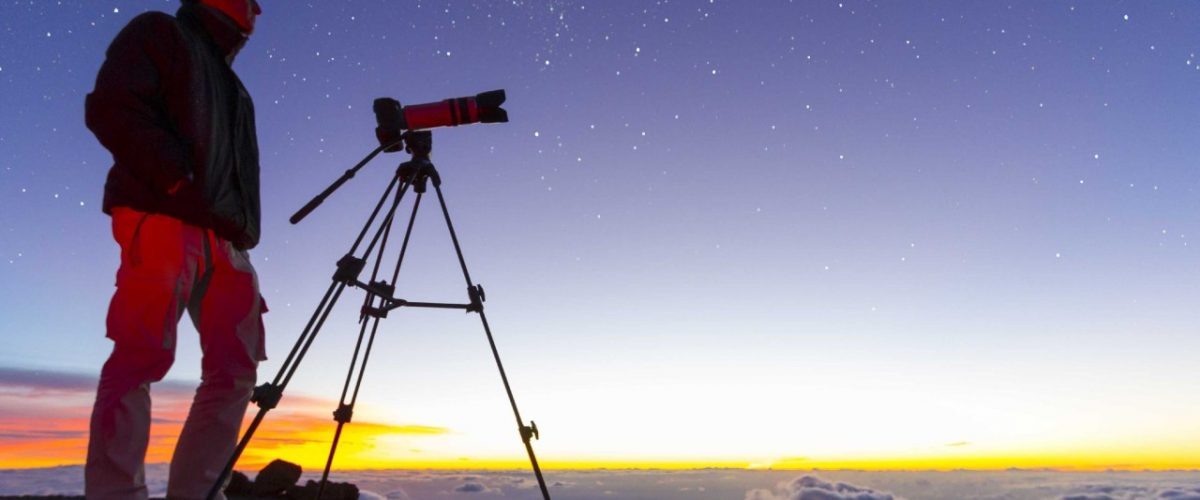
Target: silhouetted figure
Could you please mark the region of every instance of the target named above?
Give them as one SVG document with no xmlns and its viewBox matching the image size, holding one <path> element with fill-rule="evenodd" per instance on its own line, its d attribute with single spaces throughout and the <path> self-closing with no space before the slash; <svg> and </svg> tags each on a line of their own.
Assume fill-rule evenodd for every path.
<svg viewBox="0 0 1200 500">
<path fill-rule="evenodd" d="M 259 165 L 252 100 L 229 65 L 252 31 L 260 8 L 255 0 L 185 0 L 175 16 L 153 11 L 134 18 L 112 42 L 86 105 L 86 123 L 115 159 L 106 182 L 103 210 L 112 216 L 113 235 L 121 248 L 121 262 L 107 318 L 107 335 L 115 345 L 102 370 L 91 422 L 84 491 L 89 499 L 145 499 L 144 462 L 150 430 L 150 383 L 161 380 L 173 363 L 177 325 L 186 309 L 198 331 L 203 352 L 202 378 L 172 459 L 167 495 L 171 498 L 204 498 L 236 445 L 237 434 L 256 379 L 257 362 L 264 359 L 262 316 L 266 309 L 247 250 L 257 245 L 260 236 Z"/>
</svg>

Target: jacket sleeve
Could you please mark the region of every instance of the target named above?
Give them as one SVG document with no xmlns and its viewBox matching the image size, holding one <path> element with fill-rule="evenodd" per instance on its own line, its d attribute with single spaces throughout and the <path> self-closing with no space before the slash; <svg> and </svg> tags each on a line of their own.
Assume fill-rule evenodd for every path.
<svg viewBox="0 0 1200 500">
<path fill-rule="evenodd" d="M 148 13 L 135 18 L 120 32 L 107 51 L 106 58 L 99 71 L 93 92 L 87 96 L 85 107 L 86 124 L 102 145 L 112 153 L 115 163 L 143 180 L 157 192 L 164 193 L 178 181 L 187 177 L 192 171 L 188 144 L 179 135 L 173 117 L 180 116 L 181 110 L 171 108 L 187 103 L 187 81 L 179 81 L 186 71 L 179 68 L 186 66 L 187 50 L 174 19 L 163 13 Z"/>
</svg>

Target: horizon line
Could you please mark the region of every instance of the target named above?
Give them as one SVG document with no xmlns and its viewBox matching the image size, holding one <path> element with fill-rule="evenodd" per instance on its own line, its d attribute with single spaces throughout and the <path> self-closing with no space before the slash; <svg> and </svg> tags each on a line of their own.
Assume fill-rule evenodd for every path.
<svg viewBox="0 0 1200 500">
<path fill-rule="evenodd" d="M 752 464 L 704 464 L 684 462 L 654 462 L 601 464 L 585 465 L 579 462 L 568 462 L 561 465 L 539 463 L 541 470 L 572 471 L 693 471 L 715 470 L 738 471 L 776 471 L 920 473 L 979 472 L 1043 472 L 1066 473 L 1200 473 L 1200 465 L 1185 467 L 1136 467 L 1120 466 L 1102 467 L 1080 466 L 1037 467 L 1033 466 L 983 467 L 857 467 L 813 466 L 809 467 L 789 466 L 756 466 Z M 463 464 L 440 463 L 406 466 L 402 465 L 383 467 L 339 467 L 335 469 L 344 472 L 393 471 L 522 471 L 531 472 L 529 464 L 504 461 L 492 461 L 492 463 L 480 463 L 470 466 Z M 85 466 L 82 462 L 51 465 L 36 465 L 25 467 L 0 467 L 0 471 L 66 468 Z M 266 465 L 266 462 L 247 464 L 234 470 L 256 470 Z M 147 462 L 146 465 L 168 465 L 170 462 Z M 309 471 L 320 471 L 322 467 L 311 467 Z"/>
</svg>

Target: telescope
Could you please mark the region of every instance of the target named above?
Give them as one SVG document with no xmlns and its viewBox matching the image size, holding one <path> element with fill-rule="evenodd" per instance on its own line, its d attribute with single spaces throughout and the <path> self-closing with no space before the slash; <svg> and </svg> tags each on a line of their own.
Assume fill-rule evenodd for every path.
<svg viewBox="0 0 1200 500">
<path fill-rule="evenodd" d="M 504 89 L 500 89 L 480 93 L 474 96 L 447 99 L 437 102 L 404 106 L 395 98 L 376 98 L 373 105 L 377 123 L 376 134 L 380 147 L 350 169 L 337 181 L 311 200 L 288 220 L 295 225 L 321 204 L 334 191 L 353 176 L 363 166 L 381 152 L 396 152 L 405 150 L 404 142 L 414 137 L 429 134 L 414 134 L 410 132 L 433 128 L 478 123 L 508 123 L 507 111 L 500 107 L 505 101 L 506 97 Z"/>
<path fill-rule="evenodd" d="M 401 142 L 404 130 L 417 130 L 477 123 L 501 123 L 508 122 L 507 112 L 500 107 L 506 98 L 504 89 L 479 93 L 474 96 L 451 98 L 436 102 L 404 106 L 396 99 L 384 97 L 375 100 L 373 106 L 377 122 L 376 134 L 381 146 L 392 145 L 384 149 L 385 153 L 403 150 Z"/>
<path fill-rule="evenodd" d="M 443 195 L 441 177 L 431 160 L 432 132 L 424 129 L 476 123 L 508 122 L 507 112 L 499 106 L 506 100 L 503 89 L 475 95 L 404 107 L 396 99 L 382 98 L 373 101 L 377 124 L 376 132 L 380 145 L 292 216 L 291 223 L 298 223 L 381 152 L 406 150 L 413 158 L 400 164 L 347 253 L 339 260 L 325 294 L 273 380 L 254 388 L 251 399 L 259 408 L 208 493 L 207 500 L 213 500 L 219 496 L 236 463 L 268 412 L 279 404 L 284 391 L 346 287 L 361 289 L 368 294 L 358 312 L 360 329 L 337 409 L 333 413 L 336 428 L 315 498 L 319 500 L 325 491 L 344 425 L 350 423 L 379 325 L 392 312 L 400 309 L 425 308 L 460 310 L 478 315 L 516 421 L 518 432 L 529 457 L 543 500 L 550 500 L 550 495 L 530 441 L 541 438 L 536 423 L 522 419 L 484 311 L 484 288 L 472 280 Z M 396 287 L 422 199 L 431 184 L 467 285 L 466 302 L 435 302 L 407 300 L 396 296 Z M 390 280 L 381 265 L 395 222 L 403 217 L 398 211 L 404 196 L 410 192 L 416 192 Z M 370 277 L 360 276 L 370 268 Z"/>
</svg>

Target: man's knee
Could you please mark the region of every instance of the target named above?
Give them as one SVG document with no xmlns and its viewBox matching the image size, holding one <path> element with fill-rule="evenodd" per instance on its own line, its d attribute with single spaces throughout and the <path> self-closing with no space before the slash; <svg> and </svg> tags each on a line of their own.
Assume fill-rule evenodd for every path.
<svg viewBox="0 0 1200 500">
<path fill-rule="evenodd" d="M 214 388 L 220 388 L 231 391 L 249 393 L 255 386 L 257 379 L 257 363 L 240 360 L 227 359 L 212 361 L 206 358 L 202 373 L 202 384 Z"/>
<path fill-rule="evenodd" d="M 157 382 L 164 377 L 174 362 L 174 351 L 170 349 L 140 346 L 136 347 L 129 347 L 117 341 L 110 356 L 103 366 L 101 374 L 101 383 L 103 387 L 105 382 L 136 386 L 145 383 Z"/>
</svg>

